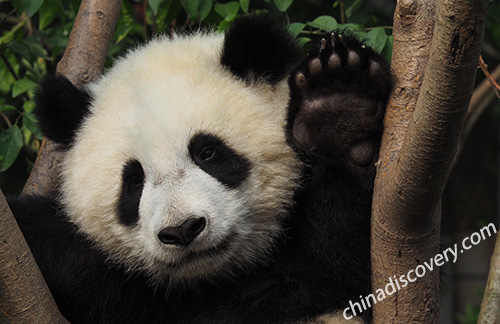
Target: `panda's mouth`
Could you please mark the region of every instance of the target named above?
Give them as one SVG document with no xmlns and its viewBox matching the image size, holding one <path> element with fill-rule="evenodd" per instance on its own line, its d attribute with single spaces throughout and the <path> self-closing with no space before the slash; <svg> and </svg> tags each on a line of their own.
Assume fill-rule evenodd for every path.
<svg viewBox="0 0 500 324">
<path fill-rule="evenodd" d="M 185 266 L 195 261 L 199 262 L 200 260 L 207 259 L 217 256 L 218 257 L 225 254 L 230 251 L 235 241 L 238 236 L 236 233 L 231 233 L 224 238 L 220 243 L 214 246 L 209 248 L 196 251 L 186 251 L 173 262 L 168 262 L 165 266 L 175 269 Z"/>
</svg>

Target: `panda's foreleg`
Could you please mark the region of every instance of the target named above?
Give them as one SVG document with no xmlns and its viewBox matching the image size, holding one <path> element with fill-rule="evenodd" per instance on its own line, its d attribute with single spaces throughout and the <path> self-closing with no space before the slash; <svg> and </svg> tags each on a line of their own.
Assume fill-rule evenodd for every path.
<svg viewBox="0 0 500 324">
<path fill-rule="evenodd" d="M 391 78 L 388 64 L 379 55 L 352 36 L 337 32 L 323 38 L 290 78 L 291 100 L 289 109 L 287 134 L 290 142 L 295 148 L 306 166 L 303 177 L 303 186 L 296 199 L 301 241 L 297 248 L 301 254 L 310 256 L 303 262 L 317 265 L 317 271 L 325 278 L 323 287 L 310 287 L 310 295 L 325 294 L 330 304 L 341 310 L 349 306 L 349 301 L 358 302 L 370 292 L 370 219 L 375 165 L 380 144 L 383 118 L 387 99 L 391 89 Z M 371 312 L 367 309 L 357 313 L 368 321 Z"/>
</svg>

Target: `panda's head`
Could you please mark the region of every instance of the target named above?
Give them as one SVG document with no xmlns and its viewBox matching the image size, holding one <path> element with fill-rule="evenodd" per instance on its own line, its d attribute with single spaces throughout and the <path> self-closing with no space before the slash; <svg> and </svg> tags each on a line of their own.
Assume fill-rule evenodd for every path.
<svg viewBox="0 0 500 324">
<path fill-rule="evenodd" d="M 61 144 L 66 152 L 62 164 L 61 201 L 67 215 L 85 235 L 117 263 L 132 271 L 144 271 L 156 281 L 179 281 L 231 274 L 236 268 L 247 268 L 264 260 L 282 230 L 281 221 L 292 201 L 300 169 L 297 157 L 286 141 L 285 128 L 289 92 L 287 80 L 298 56 L 298 51 L 287 32 L 265 17 L 252 17 L 239 21 L 225 36 L 212 33 L 196 33 L 190 36 L 177 36 L 172 39 L 159 38 L 128 53 L 104 76 L 84 90 L 79 90 L 63 77 L 46 78 L 37 99 L 37 112 L 42 130 L 48 137 Z"/>
</svg>

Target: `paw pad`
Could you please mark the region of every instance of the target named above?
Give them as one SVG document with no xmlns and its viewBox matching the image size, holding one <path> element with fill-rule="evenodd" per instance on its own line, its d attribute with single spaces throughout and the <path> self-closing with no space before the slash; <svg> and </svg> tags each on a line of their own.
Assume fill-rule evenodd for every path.
<svg viewBox="0 0 500 324">
<path fill-rule="evenodd" d="M 347 164 L 362 167 L 372 165 L 378 150 L 382 125 L 383 111 L 390 88 L 390 75 L 388 66 L 380 56 L 351 36 L 333 32 L 329 37 L 322 38 L 316 47 L 310 52 L 307 60 L 297 69 L 291 80 L 292 101 L 290 130 L 293 140 L 299 149 L 311 153 L 327 156 L 347 162 Z"/>
<path fill-rule="evenodd" d="M 365 142 L 357 143 L 351 147 L 349 154 L 349 158 L 350 162 L 358 166 L 364 167 L 370 165 L 373 161 L 376 151 L 376 146 L 373 142 L 367 141 Z"/>
</svg>

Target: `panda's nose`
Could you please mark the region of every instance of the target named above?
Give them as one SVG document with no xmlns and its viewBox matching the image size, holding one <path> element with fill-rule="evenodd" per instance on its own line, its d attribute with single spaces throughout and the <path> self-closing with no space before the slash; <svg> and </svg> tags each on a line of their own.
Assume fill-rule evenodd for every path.
<svg viewBox="0 0 500 324">
<path fill-rule="evenodd" d="M 202 217 L 200 218 L 191 218 L 185 221 L 184 223 L 177 227 L 168 227 L 163 229 L 158 233 L 158 237 L 161 242 L 168 245 L 176 245 L 187 246 L 202 232 L 206 225 L 206 219 Z"/>
</svg>

